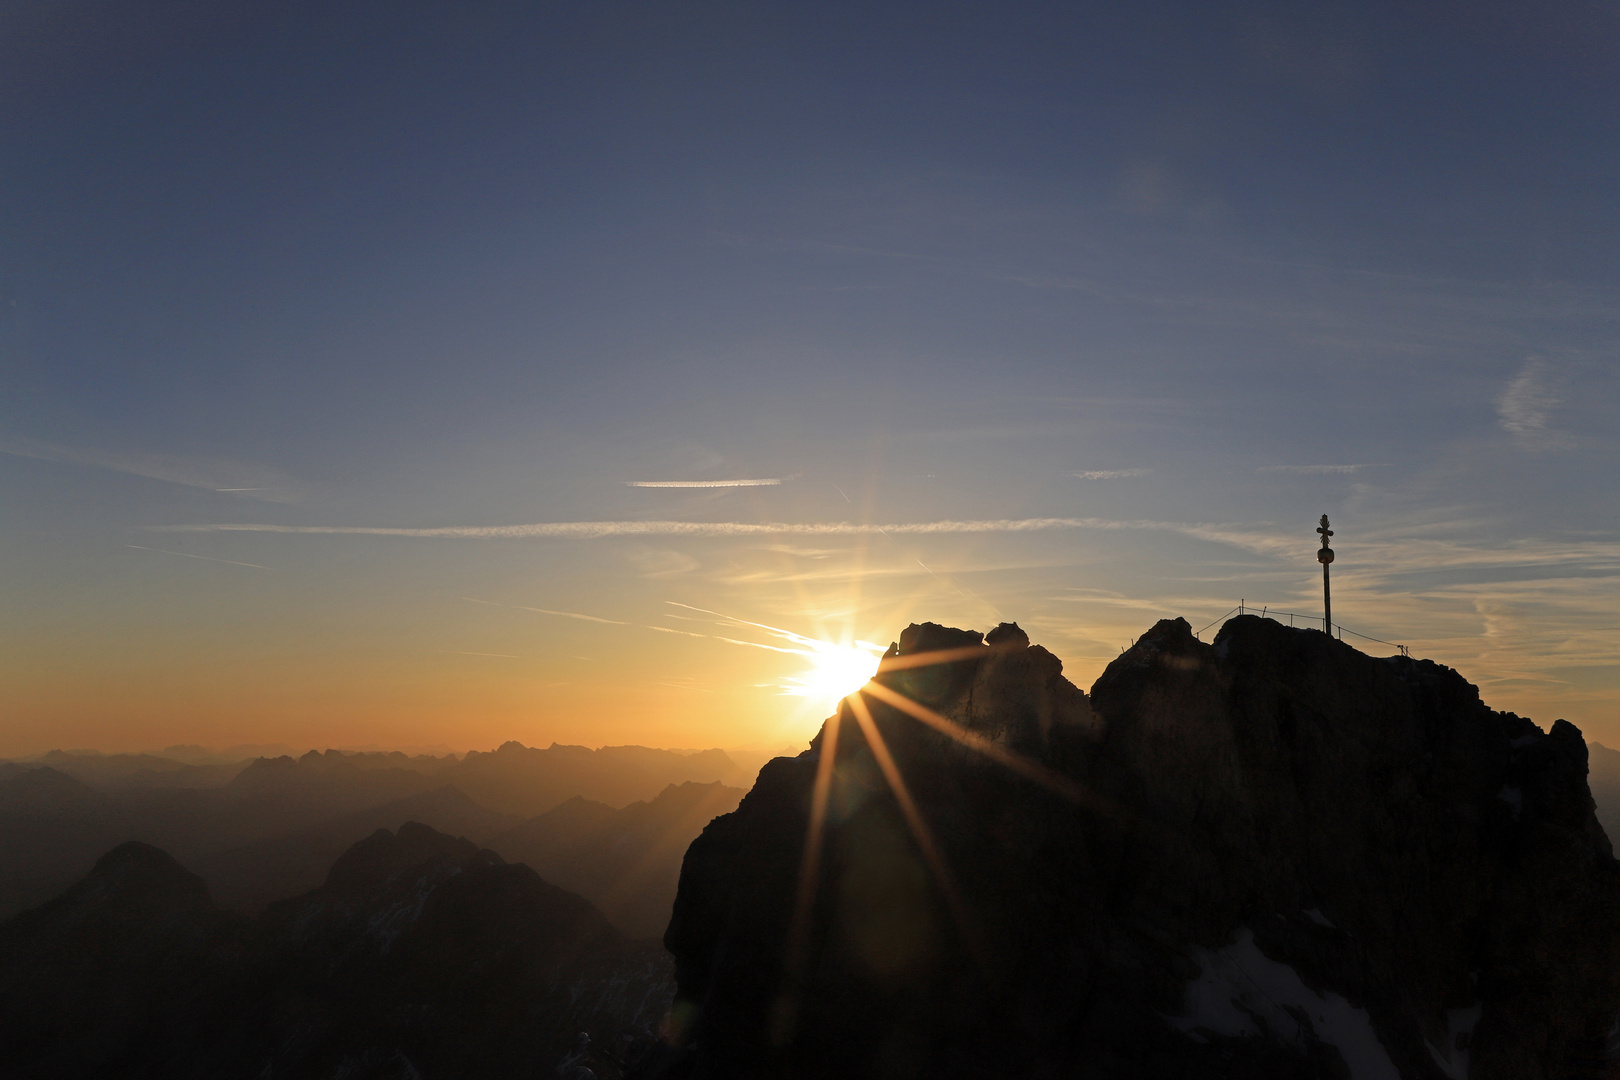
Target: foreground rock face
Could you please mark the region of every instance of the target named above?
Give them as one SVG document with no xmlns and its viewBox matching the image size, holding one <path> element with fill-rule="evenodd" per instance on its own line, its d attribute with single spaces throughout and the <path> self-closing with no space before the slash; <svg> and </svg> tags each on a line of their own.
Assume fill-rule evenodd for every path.
<svg viewBox="0 0 1620 1080">
<path fill-rule="evenodd" d="M 1162 622 L 1107 668 L 1088 698 L 1062 678 L 1058 661 L 1011 626 L 980 636 L 930 625 L 910 627 L 864 702 L 871 722 L 847 702 L 804 755 L 772 761 L 736 812 L 715 820 L 689 849 L 666 944 L 676 958 L 678 991 L 672 1026 L 690 1049 L 681 1071 L 696 1077 L 944 1076 L 1541 1078 L 1604 1075 L 1604 1044 L 1620 1006 L 1620 868 L 1593 813 L 1581 733 L 1561 720 L 1546 734 L 1526 719 L 1488 709 L 1458 673 L 1423 660 L 1371 658 L 1322 634 L 1240 616 L 1204 645 L 1182 620 Z M 837 741 L 815 874 L 800 883 L 820 758 Z M 885 687 L 959 725 L 960 739 L 893 707 Z M 913 815 L 885 777 L 884 747 L 908 790 Z M 954 662 L 905 667 L 932 650 Z"/>
</svg>

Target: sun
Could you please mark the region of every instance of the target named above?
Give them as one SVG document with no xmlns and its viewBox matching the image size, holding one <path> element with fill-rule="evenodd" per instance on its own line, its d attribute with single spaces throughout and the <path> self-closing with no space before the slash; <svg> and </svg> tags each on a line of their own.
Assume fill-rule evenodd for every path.
<svg viewBox="0 0 1620 1080">
<path fill-rule="evenodd" d="M 781 682 L 782 694 L 807 698 L 833 708 L 846 696 L 858 690 L 876 673 L 883 647 L 864 642 L 844 644 L 801 638 L 800 643 L 808 647 L 796 651 L 805 657 L 809 665 L 802 673 L 786 676 Z"/>
</svg>

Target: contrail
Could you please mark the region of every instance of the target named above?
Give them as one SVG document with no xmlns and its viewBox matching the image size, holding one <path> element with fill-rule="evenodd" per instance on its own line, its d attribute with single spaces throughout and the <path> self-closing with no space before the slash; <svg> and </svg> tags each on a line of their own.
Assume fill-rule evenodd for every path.
<svg viewBox="0 0 1620 1080">
<path fill-rule="evenodd" d="M 586 614 L 514 604 L 509 604 L 458 595 L 457 599 L 489 606 L 498 606 L 591 622 L 613 625 L 634 625 L 623 621 L 604 618 Z"/>
<path fill-rule="evenodd" d="M 496 606 L 608 625 L 626 626 L 665 633 L 717 641 L 769 651 L 802 655 L 803 651 L 735 639 L 718 635 L 705 634 L 665 627 L 610 619 L 587 614 L 515 604 L 510 604 L 457 595 L 456 599 L 489 606 Z"/>
<path fill-rule="evenodd" d="M 1153 470 L 1146 468 L 1130 468 L 1126 469 L 1104 470 L 1089 470 L 1077 472 L 1072 475 L 1078 478 L 1097 480 L 1118 479 L 1139 477 L 1149 473 Z"/>
<path fill-rule="evenodd" d="M 1102 530 L 1147 529 L 1187 532 L 1208 527 L 1156 521 L 1125 521 L 1095 518 L 1049 518 L 959 520 L 882 524 L 850 522 L 695 522 L 666 520 L 550 522 L 511 525 L 454 526 L 422 528 L 368 526 L 311 526 L 247 523 L 185 524 L 153 527 L 160 532 L 260 532 L 288 534 L 356 535 L 459 539 L 593 539 L 618 536 L 751 536 L 788 534 L 830 536 L 881 534 L 898 535 L 959 534 L 1094 529 Z"/>
<path fill-rule="evenodd" d="M 643 488 L 719 488 L 773 486 L 781 485 L 783 481 L 779 478 L 756 478 L 751 479 L 698 480 L 694 481 L 624 481 L 627 486 Z"/>
<path fill-rule="evenodd" d="M 154 549 L 138 545 L 126 544 L 127 548 L 166 554 L 245 567 L 269 570 L 272 569 L 262 565 L 197 555 L 189 553 L 175 552 L 162 549 Z"/>
</svg>

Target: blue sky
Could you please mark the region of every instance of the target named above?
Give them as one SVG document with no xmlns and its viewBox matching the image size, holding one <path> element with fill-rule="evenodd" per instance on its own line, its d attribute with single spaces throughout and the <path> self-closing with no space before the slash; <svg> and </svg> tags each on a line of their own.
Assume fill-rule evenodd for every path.
<svg viewBox="0 0 1620 1080">
<path fill-rule="evenodd" d="M 1620 526 L 1616 496 L 1620 15 L 1601 5 L 622 5 L 19 4 L 0 6 L 0 550 L 4 754 L 64 745 L 153 746 L 175 741 L 491 745 L 501 740 L 745 745 L 803 737 L 828 704 L 779 696 L 803 658 L 755 623 L 821 639 L 889 642 L 908 621 L 1021 622 L 1086 686 L 1118 648 L 1163 615 L 1203 624 L 1242 599 L 1300 612 L 1320 606 L 1313 526 L 1325 511 L 1338 531 L 1334 610 L 1344 624 L 1460 668 L 1495 705 L 1620 741 Z M 781 480 L 748 487 L 635 487 L 629 481 Z M 502 538 L 490 526 L 620 523 Z M 299 530 L 460 530 L 449 536 Z"/>
</svg>

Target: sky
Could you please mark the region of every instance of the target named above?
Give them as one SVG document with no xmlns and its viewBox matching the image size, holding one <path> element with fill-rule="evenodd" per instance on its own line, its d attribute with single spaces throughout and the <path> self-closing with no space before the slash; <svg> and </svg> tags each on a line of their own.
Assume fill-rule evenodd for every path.
<svg viewBox="0 0 1620 1080">
<path fill-rule="evenodd" d="M 1489 703 L 1620 746 L 1620 11 L 1604 3 L 669 4 L 91 3 L 0 2 L 0 756 L 254 742 L 487 749 L 501 742 L 770 747 L 808 739 L 842 688 L 826 682 L 921 620 L 979 629 L 1017 620 L 1082 689 L 1158 618 L 1184 617 L 1209 640 L 1237 603 L 1319 617 L 1318 516 L 1333 521 L 1333 616 L 1374 656 L 1397 644 L 1462 672 Z"/>
</svg>

